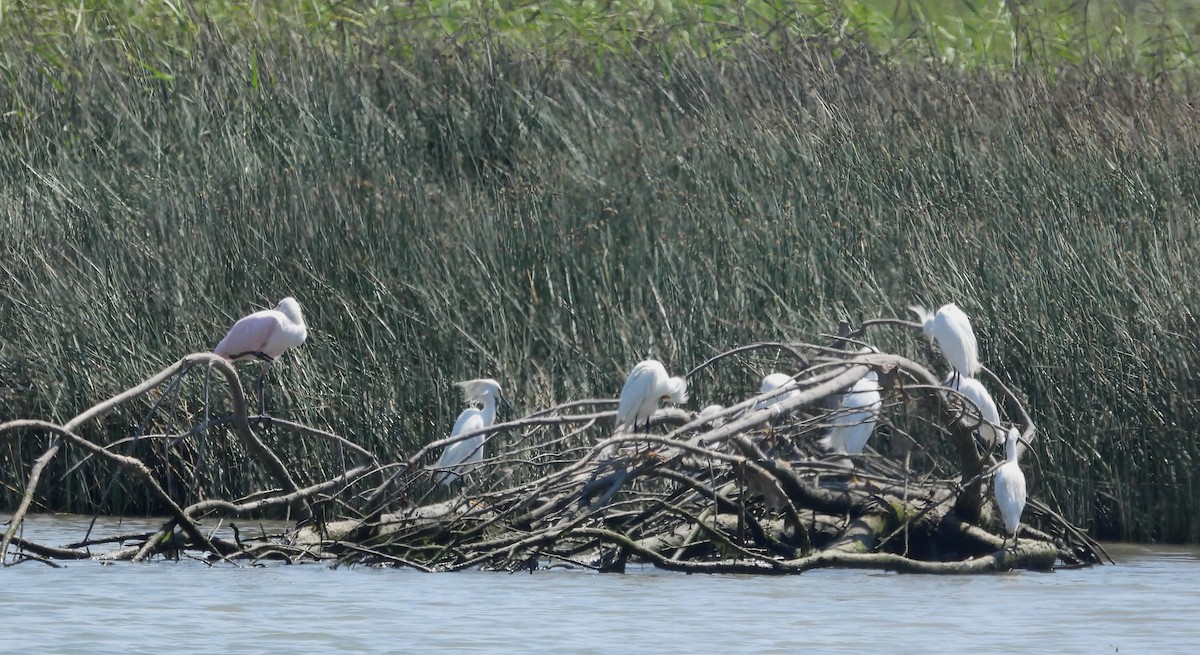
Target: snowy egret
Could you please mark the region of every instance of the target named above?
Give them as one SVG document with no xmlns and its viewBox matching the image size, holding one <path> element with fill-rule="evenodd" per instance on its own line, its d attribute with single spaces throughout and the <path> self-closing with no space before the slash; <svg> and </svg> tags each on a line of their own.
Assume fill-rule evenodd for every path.
<svg viewBox="0 0 1200 655">
<path fill-rule="evenodd" d="M 702 409 L 697 416 L 697 419 L 704 419 L 705 423 L 715 428 L 721 426 L 727 421 L 720 415 L 725 409 L 724 405 L 716 404 L 710 404 Z"/>
<path fill-rule="evenodd" d="M 789 375 L 785 373 L 771 373 L 763 378 L 759 394 L 766 394 L 781 388 L 789 389 L 770 398 L 759 401 L 754 405 L 754 409 L 762 409 L 782 402 L 795 396 L 800 393 L 795 380 Z"/>
<path fill-rule="evenodd" d="M 503 400 L 499 383 L 493 379 L 477 379 L 455 384 L 461 388 L 464 402 L 468 403 L 481 402 L 482 408 L 471 406 L 460 413 L 451 432 L 451 437 L 485 428 L 494 424 L 498 399 Z M 434 467 L 433 481 L 447 486 L 470 470 L 474 464 L 482 460 L 486 434 L 481 434 L 447 445 Z"/>
<path fill-rule="evenodd" d="M 261 370 L 258 382 L 259 414 L 265 414 L 265 390 L 269 368 L 287 349 L 300 346 L 305 342 L 307 335 L 306 325 L 299 304 L 295 298 L 289 296 L 280 301 L 276 308 L 254 312 L 238 320 L 215 348 L 214 353 L 228 360 L 237 361 L 256 359 L 261 362 Z"/>
<path fill-rule="evenodd" d="M 966 314 L 953 303 L 948 303 L 932 314 L 922 306 L 909 306 L 910 310 L 917 314 L 918 320 L 922 323 L 924 335 L 937 345 L 956 373 L 956 382 L 962 376 L 974 376 L 979 372 L 978 347 L 969 319 Z"/>
<path fill-rule="evenodd" d="M 655 360 L 646 360 L 637 364 L 628 376 L 622 390 L 617 411 L 615 432 L 636 430 L 640 426 L 648 426 L 649 420 L 658 408 L 661 400 L 683 405 L 687 400 L 686 381 L 681 377 L 669 377 L 664 365 Z"/>
<path fill-rule="evenodd" d="M 882 403 L 877 373 L 872 370 L 854 384 L 843 396 L 840 402 L 829 433 L 817 443 L 830 452 L 838 452 L 852 455 L 861 454 L 874 429 Z"/>
<path fill-rule="evenodd" d="M 995 498 L 1005 525 L 1006 534 L 1004 548 L 1009 535 L 1013 538 L 1015 548 L 1017 541 L 1017 536 L 1021 515 L 1026 504 L 1027 496 L 1025 477 L 1018 464 L 1018 455 L 1019 431 L 1014 427 L 1009 430 L 1005 441 L 1006 461 L 997 468 L 994 474 L 994 488 Z"/>
<path fill-rule="evenodd" d="M 990 394 L 978 379 L 967 376 L 961 376 L 959 380 L 959 392 L 975 404 L 978 409 L 983 420 L 979 426 L 980 437 L 989 445 L 1000 443 L 1002 436 L 999 430 L 1000 419 L 997 406 Z M 950 387 L 955 374 L 951 373 L 943 382 L 943 386 Z"/>
</svg>

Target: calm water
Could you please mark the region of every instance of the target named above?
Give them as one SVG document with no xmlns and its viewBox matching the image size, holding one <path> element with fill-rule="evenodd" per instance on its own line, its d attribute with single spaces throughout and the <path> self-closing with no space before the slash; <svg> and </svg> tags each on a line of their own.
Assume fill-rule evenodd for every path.
<svg viewBox="0 0 1200 655">
<path fill-rule="evenodd" d="M 890 653 L 1200 653 L 1200 551 L 1191 548 L 1115 546 L 1110 550 L 1119 565 L 1086 570 L 954 578 L 853 571 L 820 571 L 792 577 L 692 576 L 635 568 L 623 576 L 561 570 L 514 574 L 479 573 L 423 574 L 409 570 L 331 569 L 315 565 L 258 568 L 210 567 L 194 561 L 107 565 L 77 561 L 57 570 L 32 562 L 0 571 L 0 652 L 23 653 L 418 653 L 438 652 L 563 653 L 791 653 L 795 652 Z M 25 537 L 56 545 L 80 537 L 86 518 L 36 516 L 28 518 Z M 122 532 L 152 527 L 153 523 L 125 521 Z M 108 523 L 99 532 L 119 532 Z"/>
</svg>

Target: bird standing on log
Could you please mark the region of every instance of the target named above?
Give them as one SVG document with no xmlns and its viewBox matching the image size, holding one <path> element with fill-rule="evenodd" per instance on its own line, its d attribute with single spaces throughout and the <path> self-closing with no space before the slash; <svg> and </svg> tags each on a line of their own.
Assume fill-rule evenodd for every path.
<svg viewBox="0 0 1200 655">
<path fill-rule="evenodd" d="M 498 400 L 504 400 L 499 383 L 493 379 L 477 379 L 456 383 L 462 390 L 463 398 L 466 403 L 482 402 L 482 408 L 471 406 L 460 413 L 451 431 L 451 437 L 483 429 L 494 424 Z M 463 476 L 478 462 L 482 460 L 486 434 L 479 434 L 472 437 L 447 445 L 434 467 L 433 481 L 448 486 L 455 480 Z"/>
<path fill-rule="evenodd" d="M 999 508 L 1006 529 L 1005 546 L 1009 535 L 1013 538 L 1015 548 L 1020 521 L 1027 500 L 1026 479 L 1018 464 L 1019 431 L 1014 427 L 1009 430 L 1005 441 L 1006 461 L 998 467 L 994 475 L 994 489 L 996 502 Z"/>
<path fill-rule="evenodd" d="M 639 362 L 629 374 L 621 392 L 617 412 L 614 432 L 631 431 L 648 426 L 649 421 L 661 402 L 680 404 L 686 403 L 688 398 L 685 378 L 679 377 L 670 377 L 662 363 L 652 359 Z"/>
<path fill-rule="evenodd" d="M 935 342 L 944 356 L 954 369 L 954 388 L 958 389 L 958 382 L 961 376 L 975 376 L 980 368 L 977 343 L 968 316 L 953 303 L 948 303 L 932 314 L 922 306 L 909 306 L 910 310 L 916 313 L 925 335 L 931 342 Z"/>
<path fill-rule="evenodd" d="M 258 382 L 258 409 L 260 415 L 265 415 L 265 392 L 269 368 L 287 349 L 301 346 L 306 340 L 307 330 L 300 306 L 296 299 L 289 296 L 280 301 L 276 308 L 254 312 L 238 320 L 215 348 L 214 353 L 233 362 L 254 359 L 261 361 L 261 370 Z"/>
</svg>

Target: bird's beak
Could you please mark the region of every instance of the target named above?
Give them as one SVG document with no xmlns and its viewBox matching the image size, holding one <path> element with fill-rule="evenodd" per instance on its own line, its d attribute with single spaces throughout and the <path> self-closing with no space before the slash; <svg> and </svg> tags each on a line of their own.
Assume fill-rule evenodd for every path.
<svg viewBox="0 0 1200 655">
<path fill-rule="evenodd" d="M 501 404 L 511 412 L 515 410 L 510 402 L 505 396 L 501 395 L 500 398 Z"/>
</svg>

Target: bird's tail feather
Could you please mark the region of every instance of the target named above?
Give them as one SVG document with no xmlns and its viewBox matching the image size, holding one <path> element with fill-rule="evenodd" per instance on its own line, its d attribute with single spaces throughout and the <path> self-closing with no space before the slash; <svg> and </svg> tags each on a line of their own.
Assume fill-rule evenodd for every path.
<svg viewBox="0 0 1200 655">
<path fill-rule="evenodd" d="M 907 308 L 916 314 L 920 323 L 925 324 L 932 320 L 933 314 L 923 306 L 919 305 L 909 305 Z"/>
</svg>

